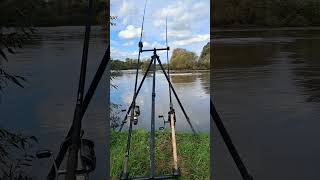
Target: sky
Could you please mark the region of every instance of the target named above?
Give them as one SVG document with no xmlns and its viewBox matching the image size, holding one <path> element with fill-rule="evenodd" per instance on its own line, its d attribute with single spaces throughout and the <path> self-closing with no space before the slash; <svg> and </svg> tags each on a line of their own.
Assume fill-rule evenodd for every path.
<svg viewBox="0 0 320 180">
<path fill-rule="evenodd" d="M 166 28 L 166 16 L 168 23 L 168 45 L 170 48 L 169 59 L 174 48 L 183 48 L 195 52 L 199 57 L 203 47 L 210 39 L 210 0 L 147 0 L 147 4 L 145 18 L 142 41 L 145 49 L 166 47 L 166 40 L 165 36 Z M 111 0 L 111 10 L 110 14 L 119 18 L 113 22 L 117 25 L 110 28 L 111 58 L 123 60 L 128 57 L 129 58 L 138 59 L 138 43 L 140 39 L 141 29 L 145 0 Z M 142 59 L 150 58 L 152 56 L 152 52 L 144 52 L 140 55 Z M 166 57 L 166 51 L 158 52 L 161 58 Z"/>
</svg>

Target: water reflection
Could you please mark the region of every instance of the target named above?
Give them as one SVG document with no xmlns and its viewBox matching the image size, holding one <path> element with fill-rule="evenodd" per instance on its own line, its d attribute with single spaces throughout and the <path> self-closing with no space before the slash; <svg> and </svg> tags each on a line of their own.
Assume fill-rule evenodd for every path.
<svg viewBox="0 0 320 180">
<path fill-rule="evenodd" d="M 320 102 L 320 63 L 319 59 L 320 59 L 319 47 L 320 43 L 320 39 L 313 38 L 313 39 L 302 40 L 298 40 L 295 46 L 289 46 L 286 48 L 295 53 L 291 60 L 294 65 L 291 70 L 295 76 L 294 80 L 295 84 L 299 87 L 302 95 L 304 95 L 307 102 Z M 320 37 L 319 35 L 315 37 Z"/>
<path fill-rule="evenodd" d="M 33 43 L 27 44 L 15 55 L 11 55 L 8 67 L 9 71 L 26 77 L 28 81 L 24 89 L 11 86 L 7 88 L 0 105 L 0 122 L 1 126 L 20 132 L 36 136 L 39 140 L 39 148 L 50 149 L 56 154 L 71 124 L 75 104 L 81 60 L 81 56 L 84 31 L 84 27 L 52 27 L 38 29 L 38 37 Z M 107 98 L 108 77 L 104 77 L 101 82 L 89 106 L 83 121 L 83 126 L 87 137 L 94 140 L 96 144 L 97 166 L 96 170 L 91 175 L 92 179 L 96 179 L 105 175 L 105 167 L 106 169 L 105 145 Z M 87 73 L 87 86 L 92 79 L 106 48 L 106 45 L 101 37 L 102 32 L 98 26 L 92 28 L 90 43 Z M 45 179 L 47 173 L 52 162 L 46 161 L 36 161 L 34 165 L 33 172 L 39 179 Z"/>
<path fill-rule="evenodd" d="M 217 108 L 234 142 L 250 171 L 254 177 L 262 180 L 277 179 L 290 179 L 294 180 L 307 179 L 320 179 L 316 162 L 320 160 L 319 154 L 320 144 L 315 142 L 320 135 L 320 131 L 318 130 L 320 113 L 319 87 L 320 54 L 317 48 L 320 44 L 320 29 L 309 30 L 299 29 L 275 30 L 262 29 L 258 30 L 222 31 L 216 33 L 212 44 L 213 50 L 212 93 Z M 214 128 L 214 139 L 215 179 L 233 180 L 241 178 L 217 130 Z"/>
<path fill-rule="evenodd" d="M 175 73 L 171 75 L 171 79 L 176 91 L 194 126 L 200 131 L 209 132 L 209 90 L 209 81 L 208 77 L 209 73 Z M 131 103 L 135 76 L 134 71 L 122 71 L 121 75 L 115 77 L 112 83 L 118 87 L 116 89 L 112 89 L 110 94 L 112 103 L 121 104 L 125 108 Z M 145 80 L 137 99 L 137 103 L 140 107 L 141 112 L 139 125 L 133 128 L 144 128 L 148 130 L 150 129 L 151 106 L 152 80 L 153 75 L 149 74 Z M 156 115 L 167 114 L 169 107 L 169 99 L 168 84 L 164 75 L 159 71 L 157 71 L 156 78 Z M 173 100 L 177 115 L 177 130 L 184 131 L 190 131 L 190 128 L 185 119 L 185 118 L 174 97 Z M 156 119 L 156 127 L 159 127 L 163 125 L 161 119 Z M 140 71 L 139 76 L 139 83 L 143 75 Z"/>
</svg>

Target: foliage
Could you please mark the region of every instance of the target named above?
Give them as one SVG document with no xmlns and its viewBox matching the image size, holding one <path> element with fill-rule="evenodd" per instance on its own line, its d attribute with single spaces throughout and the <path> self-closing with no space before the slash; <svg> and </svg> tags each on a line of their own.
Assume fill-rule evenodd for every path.
<svg viewBox="0 0 320 180">
<path fill-rule="evenodd" d="M 198 68 L 201 69 L 209 69 L 210 67 L 210 42 L 208 42 L 203 48 L 199 59 L 198 62 Z"/>
<path fill-rule="evenodd" d="M 210 43 L 208 42 L 203 48 L 203 49 L 201 53 L 200 58 L 193 52 L 188 51 L 185 49 L 178 48 L 173 50 L 173 53 L 170 62 L 170 69 L 173 70 L 190 70 L 205 69 L 209 69 L 210 67 Z M 136 69 L 137 64 L 137 60 L 135 59 L 126 58 L 125 61 L 121 60 L 112 60 L 112 70 L 121 70 Z M 150 60 L 151 59 L 145 59 L 140 62 L 139 68 L 144 72 L 145 72 L 149 64 Z M 167 70 L 167 64 L 163 63 L 163 67 Z M 156 69 L 159 70 L 160 68 L 159 64 L 157 64 Z M 149 70 L 152 71 L 152 69 Z"/>
<path fill-rule="evenodd" d="M 197 55 L 193 52 L 188 51 L 184 49 L 178 48 L 176 49 L 174 49 L 172 55 L 170 62 L 170 67 L 171 69 L 182 70 L 187 70 L 196 69 L 196 65 L 195 65 L 197 61 Z"/>
<path fill-rule="evenodd" d="M 36 0 L 27 0 L 22 2 L 17 0 L 6 0 L 0 2 L 0 8 L 1 12 L 0 21 L 0 90 L 1 92 L 8 84 L 9 81 L 23 88 L 22 82 L 27 80 L 24 77 L 17 75 L 11 73 L 6 70 L 4 63 L 8 62 L 7 54 L 15 54 L 17 48 L 21 48 L 24 43 L 30 40 L 32 36 L 35 32 L 35 30 L 32 26 L 33 9 L 36 9 L 37 5 L 35 4 Z"/>
<path fill-rule="evenodd" d="M 255 26 L 320 26 L 320 0 L 225 0 L 223 1 L 215 1 L 212 11 L 213 11 L 213 16 L 212 20 L 213 26 L 246 26 L 250 25 Z"/>
<path fill-rule="evenodd" d="M 182 177 L 178 179 L 209 179 L 209 135 L 205 133 L 200 133 L 196 136 L 189 132 L 177 132 L 176 135 L 177 140 L 178 160 L 179 166 L 181 170 Z M 148 175 L 149 171 L 149 132 L 142 129 L 132 131 L 132 138 L 129 165 L 130 176 L 141 176 Z M 156 168 L 156 174 L 168 174 L 172 173 L 172 160 L 171 137 L 170 131 L 157 131 L 156 134 L 155 158 Z M 111 179 L 117 179 L 122 170 L 127 138 L 127 132 L 121 132 L 111 131 L 110 142 L 110 164 L 111 164 L 110 168 Z"/>
<path fill-rule="evenodd" d="M 73 25 L 84 25 L 86 20 L 86 12 L 88 1 L 86 0 L 76 0 L 78 1 L 70 0 L 23 0 L 25 1 L 17 0 L 5 0 L 0 3 L 4 6 L 0 6 L 0 10 L 2 14 L 0 18 L 2 23 L 5 18 L 7 22 L 14 21 L 21 15 L 18 13 L 12 13 L 12 11 L 7 11 L 4 5 L 11 8 L 18 8 L 22 5 L 29 5 L 28 8 L 23 8 L 23 10 L 28 9 L 32 10 L 32 16 L 28 16 L 32 19 L 32 24 L 36 26 L 51 26 L 64 25 L 68 26 Z M 94 0 L 94 15 L 93 24 L 100 24 L 104 23 L 106 15 L 105 11 L 107 2 L 106 0 Z M 9 22 L 5 24 L 10 24 Z"/>
<path fill-rule="evenodd" d="M 141 62 L 141 69 L 143 72 L 147 71 L 148 65 L 149 67 L 150 61 L 152 59 L 148 59 Z"/>
<path fill-rule="evenodd" d="M 138 62 L 138 60 L 136 59 L 126 58 L 125 61 L 117 60 L 112 60 L 111 63 L 111 69 L 114 70 L 123 70 L 136 69 Z M 140 68 L 141 66 L 141 61 L 139 67 Z"/>
<path fill-rule="evenodd" d="M 38 143 L 37 139 L 33 136 L 22 136 L 24 135 L 10 133 L 9 131 L 0 128 L 0 179 L 4 179 L 25 180 L 31 179 L 25 171 L 26 167 L 30 167 L 33 159 L 35 158 L 30 151 L 31 148 L 37 143 Z"/>
</svg>

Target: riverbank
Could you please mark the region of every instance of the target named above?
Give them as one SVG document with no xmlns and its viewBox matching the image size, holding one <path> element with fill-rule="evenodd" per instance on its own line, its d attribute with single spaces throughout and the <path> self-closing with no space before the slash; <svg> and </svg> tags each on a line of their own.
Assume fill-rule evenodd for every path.
<svg viewBox="0 0 320 180">
<path fill-rule="evenodd" d="M 209 159 L 209 133 L 201 133 L 195 137 L 191 132 L 177 132 L 176 137 L 177 138 L 178 162 L 182 175 L 180 179 L 209 179 L 209 166 L 210 168 Z M 132 134 L 132 138 L 129 165 L 130 176 L 139 176 L 148 175 L 149 171 L 149 134 L 146 130 L 134 130 Z M 171 146 L 170 131 L 169 130 L 164 132 L 158 131 L 156 133 L 156 137 L 155 160 L 156 168 L 155 170 L 156 174 L 168 174 L 172 172 L 172 159 Z M 113 179 L 117 179 L 122 170 L 128 132 L 120 132 L 111 131 L 110 136 L 110 174 Z"/>
<path fill-rule="evenodd" d="M 210 70 L 171 70 L 170 68 L 170 74 L 174 73 L 178 73 L 176 74 L 181 73 L 204 73 L 208 72 L 209 74 Z M 130 73 L 136 73 L 136 69 L 130 69 L 126 70 L 111 70 L 111 73 L 117 73 L 115 74 L 123 72 Z M 140 72 L 144 72 L 143 70 L 139 69 Z M 157 71 L 161 71 L 162 72 L 161 70 L 157 70 Z"/>
</svg>

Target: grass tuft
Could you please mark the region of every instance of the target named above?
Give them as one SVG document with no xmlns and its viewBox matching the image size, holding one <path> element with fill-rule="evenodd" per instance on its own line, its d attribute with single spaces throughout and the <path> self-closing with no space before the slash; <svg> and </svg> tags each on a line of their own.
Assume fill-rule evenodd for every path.
<svg viewBox="0 0 320 180">
<path fill-rule="evenodd" d="M 209 179 L 209 138 L 209 134 L 205 133 L 201 133 L 195 136 L 190 132 L 178 132 L 176 133 L 178 156 L 178 162 L 181 172 L 181 177 L 178 179 Z M 142 129 L 132 131 L 132 137 L 129 164 L 130 177 L 135 176 L 149 176 L 149 137 L 150 133 Z M 170 129 L 165 131 L 156 131 L 155 163 L 155 171 L 156 175 L 168 174 L 172 173 L 172 150 Z M 119 132 L 111 131 L 111 154 L 110 163 L 111 171 L 110 171 L 112 179 L 119 179 L 119 176 L 122 170 L 128 132 Z"/>
</svg>

